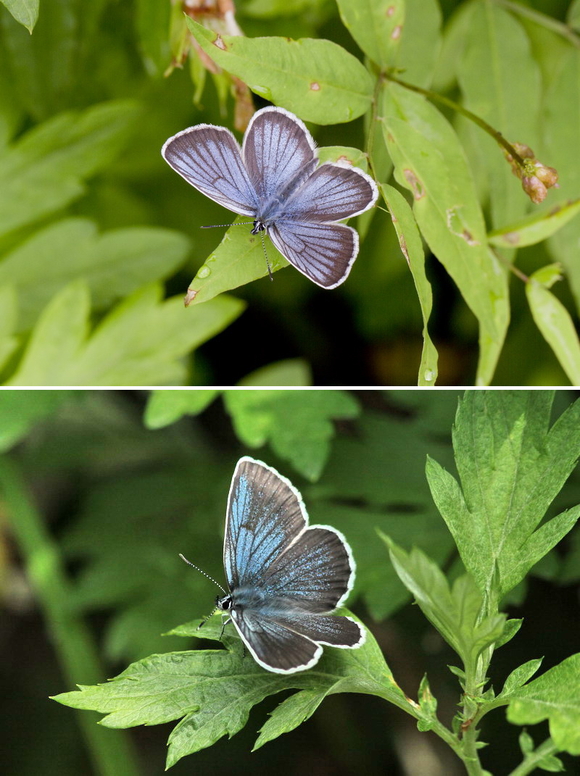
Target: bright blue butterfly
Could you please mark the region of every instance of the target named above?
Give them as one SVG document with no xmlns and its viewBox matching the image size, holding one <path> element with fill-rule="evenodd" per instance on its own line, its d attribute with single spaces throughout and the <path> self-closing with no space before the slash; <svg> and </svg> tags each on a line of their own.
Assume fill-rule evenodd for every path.
<svg viewBox="0 0 580 776">
<path fill-rule="evenodd" d="M 328 289 L 334 288 L 345 280 L 358 253 L 358 233 L 350 227 L 335 222 L 360 214 L 374 205 L 379 193 L 372 178 L 359 169 L 348 164 L 330 163 L 319 164 L 313 139 L 303 123 L 293 113 L 271 105 L 255 113 L 246 131 L 241 149 L 233 134 L 226 128 L 202 123 L 184 130 L 167 140 L 161 154 L 175 171 L 205 195 L 232 211 L 253 218 L 252 234 L 266 231 L 277 249 L 292 265 L 318 285 Z"/>
<path fill-rule="evenodd" d="M 357 648 L 365 642 L 365 630 L 350 617 L 331 615 L 332 611 L 344 602 L 353 585 L 355 565 L 349 545 L 341 533 L 329 526 L 308 526 L 308 517 L 300 494 L 288 480 L 266 464 L 248 457 L 242 457 L 236 466 L 229 493 L 224 544 L 224 566 L 229 592 L 216 600 L 217 608 L 228 614 L 245 645 L 256 661 L 267 670 L 282 674 L 305 670 L 315 665 L 322 654 L 322 645 L 344 648 Z"/>
</svg>

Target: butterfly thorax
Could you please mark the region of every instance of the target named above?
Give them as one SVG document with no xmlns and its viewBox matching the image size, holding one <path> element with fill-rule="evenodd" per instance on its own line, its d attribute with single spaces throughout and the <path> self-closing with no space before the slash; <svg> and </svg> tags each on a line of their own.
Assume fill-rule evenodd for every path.
<svg viewBox="0 0 580 776">
<path fill-rule="evenodd" d="M 267 591 L 249 585 L 236 588 L 229 594 L 218 600 L 217 605 L 220 609 L 227 610 L 233 609 L 240 610 L 247 610 L 264 609 L 267 605 L 269 598 Z"/>
</svg>

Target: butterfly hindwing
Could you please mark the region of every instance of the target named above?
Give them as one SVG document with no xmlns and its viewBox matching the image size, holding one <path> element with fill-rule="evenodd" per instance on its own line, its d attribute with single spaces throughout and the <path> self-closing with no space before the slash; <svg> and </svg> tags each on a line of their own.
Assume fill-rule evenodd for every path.
<svg viewBox="0 0 580 776">
<path fill-rule="evenodd" d="M 276 248 L 292 265 L 316 284 L 327 289 L 334 288 L 342 283 L 348 275 L 358 253 L 359 242 L 357 232 L 350 227 L 341 224 L 288 221 L 281 219 L 267 231 Z"/>
</svg>

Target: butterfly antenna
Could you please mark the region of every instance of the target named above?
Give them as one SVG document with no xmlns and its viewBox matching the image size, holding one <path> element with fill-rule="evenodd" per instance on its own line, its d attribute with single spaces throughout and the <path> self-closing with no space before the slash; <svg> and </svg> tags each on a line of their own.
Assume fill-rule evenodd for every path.
<svg viewBox="0 0 580 776">
<path fill-rule="evenodd" d="M 236 223 L 232 223 L 216 225 L 203 225 L 199 228 L 219 228 L 235 226 L 242 225 L 250 225 L 254 223 L 252 222 L 238 222 Z"/>
<path fill-rule="evenodd" d="M 212 577 L 200 568 L 188 560 L 179 552 L 179 557 L 185 562 L 197 570 L 203 575 L 211 581 L 222 590 L 223 593 L 227 595 L 227 591 Z M 216 609 L 209 615 L 208 619 L 215 613 Z"/>
<path fill-rule="evenodd" d="M 267 266 L 269 276 L 272 283 L 274 279 L 269 261 L 265 244 L 264 235 L 263 231 L 260 232 L 261 237 L 262 245 Z"/>
</svg>

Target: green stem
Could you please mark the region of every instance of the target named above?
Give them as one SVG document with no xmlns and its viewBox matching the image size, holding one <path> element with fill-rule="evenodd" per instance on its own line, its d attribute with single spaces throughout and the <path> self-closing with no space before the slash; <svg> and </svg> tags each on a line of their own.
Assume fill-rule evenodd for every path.
<svg viewBox="0 0 580 776">
<path fill-rule="evenodd" d="M 17 464 L 6 455 L 0 457 L 0 492 L 5 513 L 21 550 L 29 579 L 32 583 L 50 632 L 54 648 L 67 681 L 72 686 L 77 682 L 94 685 L 105 678 L 96 648 L 89 630 L 71 606 L 72 592 L 58 547 L 46 529 L 41 515 L 34 504 Z M 108 730 L 96 724 L 93 718 L 81 713 L 78 718 L 97 772 L 103 776 L 136 776 L 139 772 L 135 753 L 127 734 L 120 731 Z"/>
<path fill-rule="evenodd" d="M 423 95 L 431 100 L 439 102 L 444 105 L 461 114 L 476 124 L 493 138 L 513 159 L 522 170 L 527 170 L 526 161 L 506 139 L 501 133 L 495 129 L 480 117 L 454 101 L 437 93 L 404 81 L 397 78 L 392 75 L 387 73 L 384 77 L 389 80 L 398 84 L 405 88 Z"/>
<path fill-rule="evenodd" d="M 559 21 L 540 12 L 518 3 L 511 0 L 492 0 L 495 4 L 529 19 L 542 26 L 560 35 L 573 44 L 575 47 L 580 48 L 580 37 L 567 25 Z"/>
<path fill-rule="evenodd" d="M 525 757 L 521 764 L 512 771 L 508 776 L 526 776 L 534 771 L 541 760 L 548 755 L 555 755 L 560 751 L 555 745 L 551 738 L 549 738 L 536 749 Z"/>
</svg>

